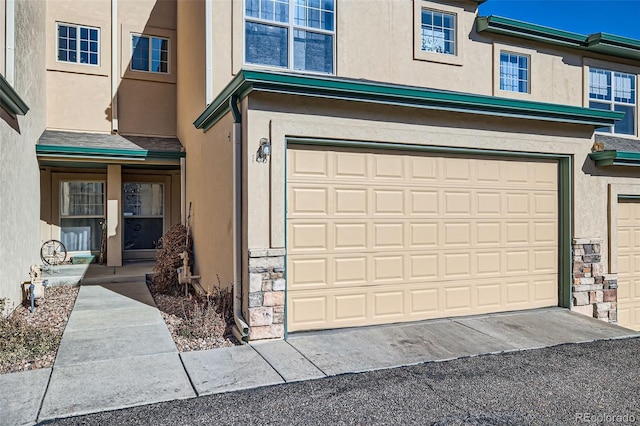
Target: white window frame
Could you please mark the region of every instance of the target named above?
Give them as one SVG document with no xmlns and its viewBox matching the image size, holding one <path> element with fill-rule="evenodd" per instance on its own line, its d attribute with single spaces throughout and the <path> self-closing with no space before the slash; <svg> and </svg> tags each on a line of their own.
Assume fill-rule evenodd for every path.
<svg viewBox="0 0 640 426">
<path fill-rule="evenodd" d="M 336 17 L 337 12 L 336 7 L 337 0 L 333 0 L 334 4 L 333 15 L 333 31 L 300 25 L 294 24 L 295 8 L 295 0 L 288 0 L 288 22 L 282 22 L 247 16 L 246 11 L 246 4 L 247 0 L 243 0 L 243 33 L 242 37 L 243 41 L 243 63 L 250 66 L 255 67 L 286 70 L 304 73 L 324 75 L 336 75 L 336 26 L 337 22 Z M 247 21 L 248 22 L 277 27 L 287 28 L 288 32 L 288 63 L 286 67 L 259 64 L 248 62 L 246 56 L 247 51 L 246 28 Z M 294 30 L 317 33 L 332 36 L 332 72 L 328 73 L 316 71 L 300 70 L 294 68 Z"/>
<path fill-rule="evenodd" d="M 420 33 L 421 51 L 424 52 L 434 53 L 444 55 L 456 56 L 458 51 L 457 18 L 456 14 L 424 7 L 422 7 L 420 17 Z M 453 32 L 453 52 L 449 53 L 445 51 L 427 50 L 423 48 L 424 42 L 423 32 L 425 24 L 422 20 L 422 15 L 425 11 L 429 12 L 433 15 L 436 14 L 441 15 L 443 19 L 443 23 L 442 30 L 449 30 Z M 446 16 L 451 17 L 454 25 L 450 28 L 444 26 L 444 17 Z M 436 28 L 433 22 L 431 25 L 432 34 Z M 447 41 L 445 37 L 442 42 L 446 45 Z"/>
<path fill-rule="evenodd" d="M 413 51 L 413 59 L 416 60 L 432 62 L 460 66 L 464 65 L 464 53 L 468 38 L 467 24 L 465 20 L 465 8 L 433 2 L 425 0 L 413 0 L 414 4 L 413 31 L 414 40 Z M 453 54 L 442 53 L 422 50 L 422 10 L 427 10 L 454 17 L 455 50 Z"/>
<path fill-rule="evenodd" d="M 81 65 L 85 66 L 100 67 L 101 63 L 101 33 L 100 28 L 86 25 L 73 24 L 64 22 L 56 22 L 56 31 L 55 35 L 56 43 L 56 47 L 55 54 L 56 62 L 60 63 Z M 98 49 L 96 53 L 97 57 L 97 63 L 95 64 L 80 62 L 80 47 L 81 41 L 80 36 L 80 32 L 82 28 L 89 30 L 97 30 L 98 37 L 97 42 Z M 60 26 L 71 27 L 75 27 L 77 36 L 76 41 L 76 55 L 77 61 L 61 60 L 59 58 L 59 45 L 60 39 L 59 32 Z"/>
<path fill-rule="evenodd" d="M 587 97 L 586 95 L 587 107 L 592 102 L 609 105 L 609 111 L 615 111 L 615 105 L 621 105 L 631 107 L 633 108 L 633 123 L 634 127 L 632 133 L 615 133 L 615 125 L 607 128 L 611 131 L 604 131 L 596 128 L 596 133 L 626 137 L 635 137 L 638 133 L 638 93 L 638 79 L 636 74 L 629 72 L 621 71 L 603 66 L 588 66 L 587 69 L 588 75 L 586 80 L 587 88 Z M 591 70 L 596 70 L 605 73 L 609 73 L 611 77 L 611 100 L 591 98 Z M 633 104 L 619 101 L 615 101 L 615 80 L 616 82 L 615 75 L 620 74 L 633 77 L 634 83 L 634 93 L 635 101 Z"/>
<path fill-rule="evenodd" d="M 499 71 L 499 77 L 498 86 L 500 91 L 503 92 L 529 94 L 531 93 L 531 55 L 515 52 L 507 50 L 500 50 L 498 59 Z M 502 70 L 502 55 L 505 54 L 511 56 L 521 57 L 527 59 L 527 69 L 526 67 L 527 75 L 526 83 L 527 91 L 519 91 L 519 83 L 517 89 L 518 90 L 502 89 L 502 81 L 503 77 Z M 519 78 L 519 71 L 517 77 L 517 82 L 524 81 Z M 518 63 L 518 71 L 520 70 L 519 65 L 519 60 Z"/>
<path fill-rule="evenodd" d="M 133 72 L 137 72 L 153 74 L 158 75 L 171 75 L 171 39 L 167 37 L 153 35 L 140 33 L 130 33 L 130 49 L 131 55 L 129 67 L 129 70 Z M 152 60 L 152 54 L 153 50 L 152 45 L 152 39 L 156 39 L 165 40 L 167 43 L 167 72 L 157 71 L 153 71 L 150 69 L 146 70 L 132 69 L 133 62 L 134 48 L 133 41 L 134 37 L 143 37 L 149 39 L 149 68 L 151 68 Z"/>
</svg>

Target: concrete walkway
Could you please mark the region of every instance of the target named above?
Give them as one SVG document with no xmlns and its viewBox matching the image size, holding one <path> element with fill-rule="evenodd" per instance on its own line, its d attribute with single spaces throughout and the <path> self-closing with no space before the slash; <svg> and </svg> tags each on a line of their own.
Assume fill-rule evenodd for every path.
<svg viewBox="0 0 640 426">
<path fill-rule="evenodd" d="M 427 321 L 416 323 L 294 334 L 285 341 L 259 342 L 249 345 L 179 354 L 144 282 L 82 285 L 62 340 L 53 369 L 47 369 L 0 375 L 0 389 L 12 389 L 12 393 L 0 392 L 0 425 L 30 424 L 37 421 L 123 408 L 151 403 L 365 371 L 486 354 L 523 350 L 563 344 L 638 336 L 638 333 L 559 308 L 552 308 L 501 314 Z"/>
</svg>

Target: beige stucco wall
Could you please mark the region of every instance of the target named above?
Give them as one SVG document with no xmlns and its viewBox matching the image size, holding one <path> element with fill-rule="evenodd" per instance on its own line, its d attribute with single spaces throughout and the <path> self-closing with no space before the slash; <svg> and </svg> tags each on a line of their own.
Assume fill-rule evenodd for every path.
<svg viewBox="0 0 640 426">
<path fill-rule="evenodd" d="M 74 0 L 56 0 L 47 7 L 46 33 L 47 105 L 47 127 L 53 129 L 107 133 L 112 131 L 112 31 L 112 9 L 110 0 L 97 0 L 89 2 Z M 117 25 L 118 37 L 116 60 L 120 71 L 117 82 L 118 90 L 117 117 L 119 121 L 117 128 L 121 134 L 165 136 L 176 136 L 176 87 L 177 63 L 175 56 L 177 43 L 176 28 L 176 0 L 119 0 L 118 5 Z M 96 27 L 100 29 L 100 47 L 99 66 L 57 62 L 57 39 L 56 22 Z M 137 33 L 167 37 L 170 41 L 170 71 L 168 75 L 130 71 L 131 33 Z"/>
<path fill-rule="evenodd" d="M 588 126 L 491 117 L 475 115 L 360 104 L 338 101 L 313 99 L 282 95 L 252 94 L 249 101 L 250 109 L 247 116 L 248 129 L 245 137 L 249 204 L 247 224 L 248 248 L 284 247 L 284 181 L 285 137 L 290 136 L 454 147 L 573 155 L 573 233 L 575 237 L 602 238 L 608 248 L 608 185 L 634 184 L 640 172 L 629 168 L 597 169 L 588 158 L 592 145 L 592 128 Z M 273 153 L 269 164 L 256 163 L 254 157 L 261 137 L 268 137 L 272 141 Z M 603 252 L 603 263 L 608 264 L 608 254 Z"/>
<path fill-rule="evenodd" d="M 39 255 L 40 243 L 39 223 L 40 211 L 39 197 L 40 177 L 34 146 L 45 125 L 45 30 L 45 8 L 37 2 L 25 1 L 17 1 L 15 7 L 15 81 L 14 88 L 30 108 L 26 116 L 20 116 L 15 120 L 8 116 L 4 110 L 0 110 L 0 186 L 0 255 L 3 261 L 0 265 L 0 299 L 8 299 L 7 308 L 11 309 L 21 302 L 19 283 L 29 279 L 28 272 L 31 264 L 40 263 Z"/>
<path fill-rule="evenodd" d="M 205 75 L 204 38 L 205 32 L 204 1 L 187 1 L 178 3 L 178 30 L 179 34 L 177 54 L 179 63 L 190 64 L 181 68 L 178 77 L 177 94 L 178 136 L 186 147 L 186 207 L 191 203 L 191 222 L 194 247 L 195 273 L 202 276 L 201 283 L 210 290 L 216 284 L 219 276 L 221 286 L 229 287 L 233 279 L 233 256 L 232 153 L 232 119 L 229 114 L 215 126 L 206 133 L 196 129 L 192 123 L 205 108 Z M 217 88 L 222 89 L 226 83 L 226 78 L 218 78 L 219 69 L 214 69 L 214 81 Z M 226 9 L 224 2 L 213 1 L 214 8 Z M 216 57 L 225 57 L 220 52 Z M 224 19 L 217 16 L 216 21 Z"/>
<path fill-rule="evenodd" d="M 584 52 L 526 40 L 486 33 L 475 33 L 476 3 L 471 1 L 423 0 L 336 0 L 336 23 L 335 76 L 377 81 L 472 93 L 580 106 L 588 104 L 584 89 L 585 73 Z M 214 77 L 216 93 L 242 68 L 282 70 L 244 63 L 244 13 L 242 0 L 227 2 L 214 2 Z M 458 55 L 426 54 L 415 47 L 419 25 L 419 10 L 423 7 L 457 14 L 459 27 Z M 499 57 L 502 50 L 531 56 L 531 89 L 529 95 L 499 90 Z M 589 53 L 588 57 L 614 64 L 633 65 L 633 61 L 619 58 L 609 58 Z M 232 63 L 229 63 L 229 56 L 218 52 L 232 52 Z M 227 25 L 229 21 L 233 22 L 232 28 Z"/>
</svg>

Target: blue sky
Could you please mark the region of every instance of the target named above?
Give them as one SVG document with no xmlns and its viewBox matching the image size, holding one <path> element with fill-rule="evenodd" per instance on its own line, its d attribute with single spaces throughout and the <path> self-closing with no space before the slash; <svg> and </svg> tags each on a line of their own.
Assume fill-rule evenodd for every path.
<svg viewBox="0 0 640 426">
<path fill-rule="evenodd" d="M 493 0 L 489 0 L 479 7 L 479 16 L 494 15 L 520 20 L 587 35 L 600 32 L 640 39 L 640 0 Z"/>
</svg>

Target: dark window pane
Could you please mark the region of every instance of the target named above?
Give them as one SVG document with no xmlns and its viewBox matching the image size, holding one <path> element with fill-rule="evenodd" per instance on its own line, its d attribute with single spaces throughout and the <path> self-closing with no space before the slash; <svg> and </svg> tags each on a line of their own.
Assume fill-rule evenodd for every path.
<svg viewBox="0 0 640 426">
<path fill-rule="evenodd" d="M 133 36 L 133 51 L 131 67 L 134 70 L 149 71 L 149 38 L 147 37 Z"/>
<path fill-rule="evenodd" d="M 246 22 L 246 29 L 245 39 L 246 49 L 246 62 L 254 64 L 283 67 L 287 67 L 288 63 L 288 32 L 287 28 L 249 22 Z"/>
<path fill-rule="evenodd" d="M 71 62 L 77 62 L 77 55 L 75 51 L 71 51 L 70 53 L 69 51 L 68 60 Z"/>
<path fill-rule="evenodd" d="M 333 73 L 333 36 L 298 30 L 294 34 L 294 69 L 326 73 Z"/>
<path fill-rule="evenodd" d="M 260 13 L 260 18 L 263 19 L 270 20 L 274 20 L 274 4 L 273 0 L 262 0 L 262 3 Z"/>
<path fill-rule="evenodd" d="M 99 252 L 102 234 L 101 222 L 105 220 L 102 218 L 60 218 L 61 232 L 61 240 L 67 251 L 86 251 Z"/>
<path fill-rule="evenodd" d="M 246 7 L 245 12 L 247 16 L 252 17 L 259 17 L 259 0 L 246 0 Z"/>
<path fill-rule="evenodd" d="M 69 40 L 68 47 L 71 50 L 76 50 L 77 48 L 77 44 L 76 40 Z"/>
<path fill-rule="evenodd" d="M 615 111 L 621 112 L 625 112 L 624 118 L 621 120 L 616 122 L 614 126 L 614 132 L 620 134 L 635 135 L 635 107 L 628 105 L 615 105 L 614 107 Z"/>
<path fill-rule="evenodd" d="M 81 52 L 80 55 L 80 63 L 85 63 L 85 64 L 89 63 L 89 56 L 87 52 Z"/>
<path fill-rule="evenodd" d="M 66 50 L 59 49 L 58 52 L 58 60 L 61 61 L 68 61 L 68 55 Z"/>
<path fill-rule="evenodd" d="M 89 30 L 86 28 L 80 28 L 80 38 L 83 40 L 88 40 L 89 36 L 89 34 L 88 36 Z"/>
<path fill-rule="evenodd" d="M 93 52 L 97 52 L 98 50 L 98 43 L 96 42 L 91 42 L 90 45 L 90 51 Z"/>
<path fill-rule="evenodd" d="M 69 38 L 76 38 L 77 36 L 77 28 L 75 27 L 69 27 L 68 30 Z"/>
<path fill-rule="evenodd" d="M 602 103 L 591 101 L 590 100 L 589 107 L 590 108 L 604 110 L 610 110 L 610 104 Z M 600 127 L 595 129 L 595 131 L 600 132 L 605 132 L 610 133 L 611 131 L 611 127 L 607 126 L 603 127 Z"/>
<path fill-rule="evenodd" d="M 91 53 L 90 56 L 90 64 L 97 65 L 98 63 L 98 57 L 97 53 Z"/>
<path fill-rule="evenodd" d="M 58 28 L 58 32 L 60 37 L 67 37 L 68 35 L 68 27 L 63 25 L 60 25 Z"/>
<path fill-rule="evenodd" d="M 333 31 L 334 27 L 334 21 L 333 23 L 334 17 L 333 12 L 323 12 L 322 21 L 323 21 L 322 28 L 329 31 Z"/>
<path fill-rule="evenodd" d="M 81 41 L 80 44 L 80 50 L 83 51 L 88 51 L 88 47 L 89 45 L 88 41 Z"/>
<path fill-rule="evenodd" d="M 94 41 L 98 41 L 98 30 L 96 29 L 91 29 L 90 32 L 90 40 Z"/>
<path fill-rule="evenodd" d="M 130 250 L 155 249 L 159 240 L 163 233 L 163 218 L 128 218 L 124 217 L 124 227 L 123 250 Z"/>
</svg>

